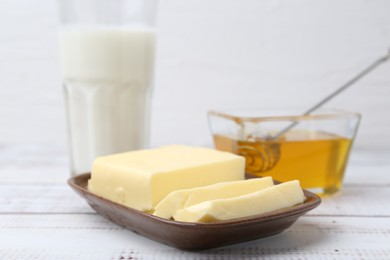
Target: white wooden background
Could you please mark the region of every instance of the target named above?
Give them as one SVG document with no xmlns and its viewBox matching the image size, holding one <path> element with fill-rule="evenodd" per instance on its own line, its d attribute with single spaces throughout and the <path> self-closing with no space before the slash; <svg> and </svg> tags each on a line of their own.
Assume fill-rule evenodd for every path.
<svg viewBox="0 0 390 260">
<path fill-rule="evenodd" d="M 386 0 L 320 0 L 315 2 L 308 0 L 161 0 L 159 8 L 159 37 L 154 97 L 151 142 L 152 146 L 174 143 L 185 143 L 199 145 L 212 145 L 206 122 L 206 111 L 211 108 L 246 108 L 257 109 L 260 113 L 280 107 L 309 107 L 387 51 L 390 46 L 390 2 Z M 53 143 L 66 146 L 66 137 L 61 83 L 59 76 L 57 36 L 58 16 L 56 0 L 0 0 L 0 143 Z M 360 112 L 363 118 L 355 148 L 390 150 L 390 84 L 390 63 L 387 63 L 371 75 L 333 101 L 329 106 Z"/>
<path fill-rule="evenodd" d="M 332 102 L 329 106 L 360 112 L 363 118 L 347 172 L 342 192 L 325 200 L 320 207 L 298 221 L 292 228 L 278 236 L 241 245 L 199 253 L 189 253 L 172 249 L 123 230 L 99 217 L 67 187 L 65 181 L 69 177 L 65 125 L 61 84 L 59 76 L 57 42 L 58 16 L 56 0 L 0 0 L 0 259 L 180 259 L 186 257 L 194 259 L 252 259 L 258 257 L 281 259 L 390 259 L 390 93 L 390 63 L 386 64 Z M 283 107 L 308 107 L 387 51 L 390 46 L 390 1 L 384 0 L 244 0 L 161 0 L 159 12 L 159 37 L 153 109 L 151 146 L 174 143 L 180 143 L 211 146 L 211 141 L 206 122 L 206 111 L 211 108 L 256 109 L 260 112 Z"/>
</svg>

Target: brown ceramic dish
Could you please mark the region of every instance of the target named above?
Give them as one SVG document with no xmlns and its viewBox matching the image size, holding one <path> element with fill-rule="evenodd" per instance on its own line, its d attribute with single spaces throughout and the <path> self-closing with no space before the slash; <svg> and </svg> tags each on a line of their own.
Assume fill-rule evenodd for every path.
<svg viewBox="0 0 390 260">
<path fill-rule="evenodd" d="M 95 211 L 104 217 L 123 227 L 136 233 L 170 246 L 186 250 L 196 250 L 213 248 L 243 242 L 273 235 L 281 232 L 289 227 L 302 215 L 318 206 L 322 200 L 318 196 L 308 191 L 304 191 L 307 200 L 302 204 L 267 213 L 254 216 L 211 223 L 193 223 L 181 222 L 160 218 L 107 200 L 92 193 L 87 189 L 87 185 L 90 173 L 73 177 L 68 181 L 69 185 L 82 197 L 86 200 Z"/>
</svg>

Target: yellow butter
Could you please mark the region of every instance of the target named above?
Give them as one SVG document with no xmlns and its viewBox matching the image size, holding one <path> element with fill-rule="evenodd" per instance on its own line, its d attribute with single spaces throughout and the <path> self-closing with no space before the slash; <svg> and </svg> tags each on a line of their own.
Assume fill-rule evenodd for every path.
<svg viewBox="0 0 390 260">
<path fill-rule="evenodd" d="M 298 181 L 295 180 L 270 187 L 257 192 L 247 194 L 233 198 L 212 200 L 203 202 L 178 211 L 174 214 L 173 218 L 178 221 L 191 222 L 209 222 L 221 220 L 225 220 L 255 215 L 299 204 L 304 202 L 305 197 Z"/>
<path fill-rule="evenodd" d="M 245 158 L 230 153 L 217 151 L 212 149 L 179 145 L 173 145 L 154 149 L 136 151 L 101 157 L 97 158 L 94 162 L 90 181 L 89 182 L 89 190 L 98 195 L 110 200 L 141 211 L 148 211 L 152 209 L 166 196 L 173 191 L 208 185 L 220 182 L 241 180 L 244 179 Z"/>
<path fill-rule="evenodd" d="M 207 186 L 174 191 L 165 197 L 155 208 L 154 215 L 168 219 L 172 217 L 177 211 L 205 201 L 219 199 L 235 197 L 261 190 L 268 187 L 273 186 L 273 181 L 271 177 L 266 177 L 262 178 L 258 178 L 246 180 L 219 183 Z"/>
</svg>

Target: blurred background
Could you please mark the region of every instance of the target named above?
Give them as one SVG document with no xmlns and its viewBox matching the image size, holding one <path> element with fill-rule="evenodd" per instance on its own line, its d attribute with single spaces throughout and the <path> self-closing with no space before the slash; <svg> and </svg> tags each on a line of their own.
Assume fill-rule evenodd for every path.
<svg viewBox="0 0 390 260">
<path fill-rule="evenodd" d="M 390 46 L 390 1 L 384 0 L 369 1 L 365 0 L 261 0 L 161 0 L 159 6 L 157 59 L 153 100 L 151 139 L 151 147 L 176 143 L 211 146 L 212 141 L 207 124 L 206 114 L 209 109 L 246 109 L 257 110 L 260 114 L 280 108 L 296 108 L 304 110 L 317 102 L 371 63 L 386 53 Z M 58 33 L 59 22 L 57 2 L 52 0 L 0 0 L 0 163 L 0 170 L 6 168 L 10 177 L 14 160 L 26 160 L 25 167 L 45 161 L 46 165 L 62 165 L 67 163 L 67 138 L 62 90 L 59 70 Z M 331 102 L 326 106 L 359 112 L 363 115 L 354 150 L 390 155 L 390 61 Z M 7 154 L 1 152 L 7 149 Z"/>
</svg>

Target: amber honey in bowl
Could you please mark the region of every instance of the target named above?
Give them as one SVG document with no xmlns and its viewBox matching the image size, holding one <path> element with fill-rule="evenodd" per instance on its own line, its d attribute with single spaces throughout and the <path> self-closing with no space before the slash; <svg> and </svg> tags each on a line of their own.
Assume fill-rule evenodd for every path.
<svg viewBox="0 0 390 260">
<path fill-rule="evenodd" d="M 331 194 L 340 190 L 352 142 L 352 139 L 339 136 L 321 131 L 297 130 L 292 130 L 276 140 L 263 138 L 259 138 L 244 140 L 239 140 L 218 134 L 213 135 L 214 142 L 216 149 L 243 155 L 246 159 L 246 170 L 248 174 L 256 176 L 271 176 L 276 180 L 283 182 L 296 179 L 300 180 L 302 187 L 323 195 L 327 194 Z"/>
</svg>

